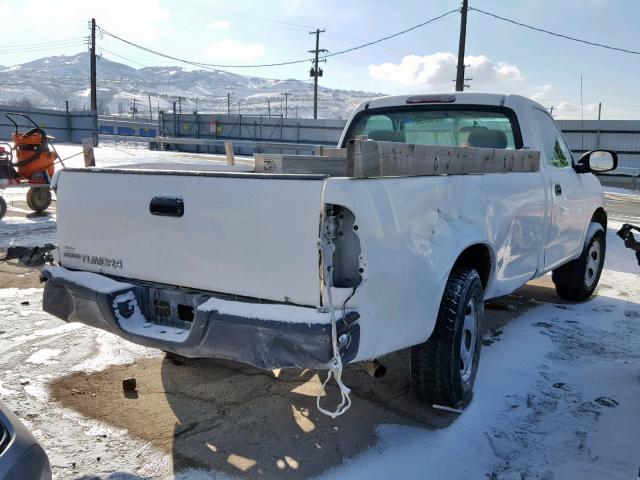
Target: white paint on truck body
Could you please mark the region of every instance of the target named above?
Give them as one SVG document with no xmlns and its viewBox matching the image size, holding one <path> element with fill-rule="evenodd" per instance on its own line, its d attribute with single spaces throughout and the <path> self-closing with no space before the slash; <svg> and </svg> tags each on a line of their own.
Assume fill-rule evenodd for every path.
<svg viewBox="0 0 640 480">
<path fill-rule="evenodd" d="M 310 306 L 322 306 L 318 244 L 323 183 L 325 203 L 347 207 L 355 215 L 364 267 L 363 279 L 351 298 L 352 288 L 333 288 L 334 305 L 339 309 L 349 297 L 347 307 L 360 313 L 360 341 L 356 361 L 374 358 L 427 340 L 433 331 L 447 278 L 458 257 L 469 246 L 481 245 L 489 249 L 492 265 L 485 291 L 485 299 L 508 294 L 531 279 L 579 256 L 593 213 L 605 204 L 598 180 L 592 174 L 578 174 L 571 168 L 559 169 L 545 163 L 544 139 L 535 118 L 540 105 L 524 97 L 487 94 L 456 94 L 456 104 L 499 106 L 514 110 L 525 148 L 542 151 L 540 172 L 361 179 L 332 177 L 316 180 L 270 178 L 257 175 L 207 176 L 131 172 L 125 173 L 63 172 L 58 175 L 58 229 L 61 264 L 65 267 L 211 291 Z M 157 217 L 149 214 L 149 201 L 160 194 L 184 198 L 184 218 Z M 122 269 L 96 266 L 63 255 L 67 246 L 78 252 L 122 259 Z M 370 100 L 357 107 L 341 138 L 342 145 L 355 115 L 365 109 L 405 106 L 406 96 Z M 564 175 L 568 190 L 560 196 L 554 194 L 554 183 Z"/>
<path fill-rule="evenodd" d="M 486 245 L 495 263 L 485 297 L 490 298 L 511 292 L 535 276 L 546 237 L 545 214 L 544 177 L 538 172 L 481 175 L 367 179 L 363 180 L 329 178 L 324 201 L 348 207 L 355 214 L 362 249 L 368 255 L 365 279 L 347 305 L 361 314 L 361 341 L 358 359 L 367 359 L 425 341 L 433 330 L 445 285 L 452 267 L 460 254 L 469 246 L 479 244 Z"/>
<path fill-rule="evenodd" d="M 322 180 L 300 180 L 266 179 L 251 175 L 243 177 L 148 173 L 135 170 L 125 173 L 66 171 L 57 177 L 58 239 L 61 265 L 69 268 L 197 289 L 306 305 L 319 305 L 318 249 L 317 244 Z M 151 199 L 158 196 L 182 198 L 185 206 L 183 218 L 152 215 L 149 210 Z M 97 262 L 86 256 L 110 259 L 116 262 Z"/>
</svg>

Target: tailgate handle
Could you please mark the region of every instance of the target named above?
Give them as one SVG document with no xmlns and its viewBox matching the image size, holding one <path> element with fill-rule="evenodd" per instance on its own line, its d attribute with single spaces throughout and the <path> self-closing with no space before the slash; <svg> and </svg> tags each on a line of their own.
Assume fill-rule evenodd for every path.
<svg viewBox="0 0 640 480">
<path fill-rule="evenodd" d="M 177 217 L 182 217 L 184 214 L 184 203 L 182 198 L 157 196 L 159 197 L 153 197 L 150 203 L 149 210 L 152 215 Z"/>
</svg>

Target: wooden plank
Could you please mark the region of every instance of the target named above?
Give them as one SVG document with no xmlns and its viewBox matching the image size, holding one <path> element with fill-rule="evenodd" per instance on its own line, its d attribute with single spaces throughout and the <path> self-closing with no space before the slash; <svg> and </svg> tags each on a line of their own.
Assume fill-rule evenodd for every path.
<svg viewBox="0 0 640 480">
<path fill-rule="evenodd" d="M 224 141 L 224 146 L 228 165 L 235 165 L 234 151 L 232 142 L 228 141 Z"/>
<path fill-rule="evenodd" d="M 83 154 L 85 167 L 95 167 L 94 143 L 92 138 L 83 138 L 82 141 Z"/>
<path fill-rule="evenodd" d="M 274 154 L 254 154 L 255 168 L 255 173 L 273 173 L 296 174 L 321 174 L 333 176 L 346 176 L 346 158 L 339 156 L 332 157 L 326 156 Z"/>
<path fill-rule="evenodd" d="M 484 148 L 420 145 L 380 141 L 367 141 L 356 140 L 349 142 L 347 149 L 347 175 L 358 178 L 398 176 L 449 175 L 530 172 L 540 171 L 540 153 L 532 150 L 511 150 Z"/>
<path fill-rule="evenodd" d="M 322 156 L 331 157 L 339 157 L 346 158 L 347 154 L 347 149 L 345 148 L 336 148 L 324 147 L 322 150 L 321 154 Z"/>
</svg>

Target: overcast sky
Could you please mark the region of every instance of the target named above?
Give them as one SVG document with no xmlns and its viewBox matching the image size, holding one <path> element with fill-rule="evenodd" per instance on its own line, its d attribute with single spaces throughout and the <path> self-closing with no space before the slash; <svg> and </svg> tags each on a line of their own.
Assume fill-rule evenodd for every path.
<svg viewBox="0 0 640 480">
<path fill-rule="evenodd" d="M 173 0 L 23 0 L 0 2 L 3 33 L 0 43 L 0 64 L 10 66 L 45 56 L 78 53 L 84 47 L 72 43 L 45 44 L 29 50 L 12 46 L 77 38 L 88 34 L 87 20 L 92 17 L 108 31 L 140 44 L 174 56 L 202 62 L 229 64 L 259 64 L 307 58 L 315 38 L 307 33 L 312 29 L 324 27 L 320 47 L 335 52 L 400 31 L 460 6 L 460 0 L 427 1 L 423 0 L 276 0 L 265 1 Z M 603 119 L 640 118 L 640 55 L 627 54 L 576 43 L 518 27 L 471 11 L 468 16 L 467 59 L 471 90 L 521 93 L 554 108 L 554 116 L 561 118 L 580 118 L 580 74 L 583 78 L 585 118 L 596 118 L 598 101 L 603 103 Z M 450 91 L 454 84 L 460 15 L 456 13 L 441 20 L 380 44 L 329 59 L 323 67 L 321 86 L 389 93 Z M 470 5 L 519 21 L 568 35 L 633 50 L 640 50 L 640 2 L 636 0 L 542 0 L 517 2 L 512 0 L 471 0 Z M 98 50 L 107 58 L 134 66 L 173 65 L 177 63 L 136 49 L 106 36 L 98 39 Z M 233 72 L 271 78 L 292 78 L 308 80 L 310 63 L 255 69 L 225 69 Z"/>
</svg>

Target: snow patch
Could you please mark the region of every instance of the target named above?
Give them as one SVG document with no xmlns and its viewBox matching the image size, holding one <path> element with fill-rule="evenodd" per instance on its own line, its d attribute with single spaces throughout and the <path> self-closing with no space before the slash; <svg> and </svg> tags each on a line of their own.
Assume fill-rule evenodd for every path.
<svg viewBox="0 0 640 480">
<path fill-rule="evenodd" d="M 42 270 L 49 272 L 53 278 L 62 280 L 72 284 L 84 287 L 98 292 L 104 294 L 108 294 L 127 289 L 134 288 L 131 284 L 116 281 L 106 276 L 88 272 L 77 272 L 68 270 L 62 267 L 52 266 L 47 266 Z"/>
<path fill-rule="evenodd" d="M 322 324 L 330 324 L 330 317 L 329 313 L 319 311 L 313 308 L 290 305 L 271 304 L 230 301 L 214 298 L 210 298 L 197 309 L 200 311 L 216 311 L 221 314 L 235 316 L 243 318 L 254 318 L 262 320 L 273 320 L 291 323 Z"/>
<path fill-rule="evenodd" d="M 56 362 L 56 360 L 50 360 L 54 357 L 58 356 L 62 352 L 61 350 L 45 348 L 36 352 L 27 358 L 27 362 L 37 364 L 51 364 Z"/>
<path fill-rule="evenodd" d="M 93 372 L 103 370 L 112 365 L 120 365 L 133 363 L 138 359 L 159 356 L 159 351 L 127 342 L 115 335 L 108 332 L 95 329 L 89 329 L 95 333 L 95 342 L 97 345 L 97 352 L 93 352 L 87 359 L 71 367 L 71 371 Z"/>
<path fill-rule="evenodd" d="M 187 338 L 188 330 L 148 322 L 142 313 L 135 296 L 133 292 L 129 291 L 114 298 L 112 308 L 120 326 L 124 331 L 140 336 L 178 343 L 184 342 Z M 120 307 L 125 307 L 129 312 L 128 316 L 124 316 L 120 311 Z"/>
</svg>

